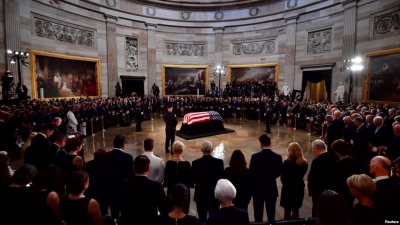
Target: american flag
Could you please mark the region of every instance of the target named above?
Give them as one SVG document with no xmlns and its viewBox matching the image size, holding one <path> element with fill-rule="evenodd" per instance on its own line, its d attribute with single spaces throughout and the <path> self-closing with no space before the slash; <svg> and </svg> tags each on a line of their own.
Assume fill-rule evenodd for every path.
<svg viewBox="0 0 400 225">
<path fill-rule="evenodd" d="M 190 125 L 193 124 L 203 122 L 214 120 L 219 121 L 223 121 L 223 120 L 219 113 L 215 111 L 208 111 L 206 112 L 201 112 L 189 113 L 184 116 L 183 123 L 186 124 Z"/>
</svg>

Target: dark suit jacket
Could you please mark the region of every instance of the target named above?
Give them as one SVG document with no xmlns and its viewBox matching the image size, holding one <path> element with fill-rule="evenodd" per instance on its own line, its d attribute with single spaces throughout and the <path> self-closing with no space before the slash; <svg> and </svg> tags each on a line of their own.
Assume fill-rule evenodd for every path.
<svg viewBox="0 0 400 225">
<path fill-rule="evenodd" d="M 246 210 L 237 208 L 236 206 L 230 206 L 232 207 L 228 207 L 222 208 L 217 212 L 209 216 L 207 223 L 207 225 L 248 225 L 249 223 L 249 218 L 248 213 Z"/>
<path fill-rule="evenodd" d="M 373 146 L 378 147 L 382 146 L 386 146 L 389 144 L 391 137 L 389 130 L 386 126 L 386 125 L 383 124 L 376 133 L 376 127 L 375 130 L 373 132 L 373 140 L 372 142 Z"/>
<path fill-rule="evenodd" d="M 353 152 L 359 154 L 365 154 L 370 152 L 370 150 L 368 146 L 368 143 L 372 143 L 372 136 L 370 132 L 366 127 L 365 124 L 364 124 L 357 128 L 355 133 L 353 137 Z"/>
<path fill-rule="evenodd" d="M 60 150 L 60 146 L 57 145 L 53 143 L 53 144 L 49 146 L 46 150 L 46 164 L 51 164 L 58 165 L 58 153 Z"/>
<path fill-rule="evenodd" d="M 352 200 L 354 200 L 347 184 L 347 178 L 353 175 L 358 173 L 358 171 L 356 171 L 355 164 L 353 158 L 349 156 L 349 157 L 344 158 L 342 159 L 337 163 L 333 173 L 334 174 L 333 181 L 333 190 L 340 194 L 346 201 L 347 202 L 351 201 L 351 206 L 352 204 Z"/>
<path fill-rule="evenodd" d="M 400 135 L 398 136 L 394 135 L 390 141 L 389 141 L 386 152 L 388 155 L 388 157 L 392 160 L 397 159 L 395 158 L 400 157 Z"/>
<path fill-rule="evenodd" d="M 332 189 L 333 185 L 332 186 L 333 171 L 335 166 L 335 162 L 333 158 L 328 155 L 330 154 L 326 153 L 322 153 L 322 154 L 315 158 L 312 163 L 311 166 L 308 176 L 309 194 L 312 196 L 318 196 L 325 190 Z"/>
<path fill-rule="evenodd" d="M 343 138 L 349 145 L 352 139 L 355 134 L 357 128 L 352 122 L 351 124 L 346 127 L 346 125 L 343 129 L 343 133 L 342 131 L 343 137 Z"/>
<path fill-rule="evenodd" d="M 277 188 L 276 179 L 281 175 L 283 166 L 282 160 L 282 156 L 274 152 L 270 149 L 264 149 L 259 152 L 252 155 L 249 168 L 252 186 L 252 196 L 267 197 L 274 198 L 278 197 L 278 192 Z"/>
<path fill-rule="evenodd" d="M 118 196 L 118 186 L 122 180 L 133 177 L 133 157 L 129 154 L 117 149 L 115 149 L 106 153 L 103 158 L 100 164 L 102 171 L 102 177 L 103 189 L 106 198 L 115 200 Z"/>
<path fill-rule="evenodd" d="M 222 160 L 215 158 L 210 155 L 203 155 L 203 157 L 192 162 L 192 178 L 195 185 L 194 201 L 201 200 L 210 200 L 215 201 L 214 193 L 215 187 L 218 181 L 222 176 L 224 169 L 224 165 Z"/>
<path fill-rule="evenodd" d="M 54 130 L 52 134 L 53 135 L 50 135 L 48 139 L 52 142 L 50 143 L 54 143 L 56 140 L 59 134 L 61 134 L 61 133 L 58 128 L 54 126 Z"/>
<path fill-rule="evenodd" d="M 335 119 L 328 125 L 327 130 L 327 138 L 328 146 L 330 147 L 331 144 L 336 140 L 340 139 L 342 136 L 343 126 L 344 126 L 343 122 L 339 119 Z"/>
<path fill-rule="evenodd" d="M 46 165 L 47 161 L 47 156 L 46 151 L 51 144 L 52 144 L 50 140 L 43 135 L 39 133 L 33 138 L 32 139 L 30 149 L 30 151 L 32 151 L 34 159 L 33 165 L 34 165 L 38 168 L 42 167 L 42 166 Z"/>
<path fill-rule="evenodd" d="M 145 176 L 135 176 L 132 178 L 126 179 L 121 182 L 119 192 L 120 190 L 120 196 L 119 200 L 121 209 L 121 216 L 124 221 L 124 224 L 151 225 L 156 225 L 157 221 L 158 211 L 162 214 L 167 212 L 167 206 L 166 196 L 164 190 L 160 182 L 150 180 Z"/>
<path fill-rule="evenodd" d="M 400 186 L 394 180 L 390 179 L 385 179 L 379 180 L 375 182 L 376 188 L 376 193 L 372 197 L 373 202 L 381 208 L 383 213 L 384 213 L 383 218 L 387 220 L 395 220 L 399 221 L 400 219 L 399 207 L 400 197 Z"/>
</svg>

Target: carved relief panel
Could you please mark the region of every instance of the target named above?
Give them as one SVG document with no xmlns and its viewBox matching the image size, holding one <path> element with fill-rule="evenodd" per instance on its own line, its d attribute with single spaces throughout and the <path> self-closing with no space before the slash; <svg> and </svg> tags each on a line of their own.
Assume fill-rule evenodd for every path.
<svg viewBox="0 0 400 225">
<path fill-rule="evenodd" d="M 270 53 L 274 51 L 275 49 L 275 40 L 267 40 L 265 41 L 243 42 L 244 43 L 233 43 L 233 53 L 234 55 L 251 54 Z"/>
<path fill-rule="evenodd" d="M 138 39 L 136 38 L 130 37 L 126 37 L 125 42 L 126 63 L 126 68 L 128 72 L 137 72 L 138 70 Z"/>
<path fill-rule="evenodd" d="M 179 56 L 205 56 L 206 54 L 206 44 L 201 44 L 181 43 L 176 43 L 166 42 L 165 45 L 164 52 L 166 55 Z"/>
<path fill-rule="evenodd" d="M 400 30 L 400 9 L 396 11 L 377 16 L 376 15 L 373 19 L 373 36 L 376 36 L 393 32 Z"/>
<path fill-rule="evenodd" d="M 313 31 L 308 32 L 307 45 L 307 54 L 315 54 L 326 53 L 331 52 L 332 46 L 332 27 L 324 29 Z"/>
<path fill-rule="evenodd" d="M 46 38 L 51 39 L 82 45 L 89 46 L 94 46 L 95 36 L 96 30 L 88 28 L 81 27 L 77 25 L 67 23 L 53 19 L 38 15 L 34 15 L 33 18 L 34 27 L 33 31 L 35 35 Z"/>
</svg>

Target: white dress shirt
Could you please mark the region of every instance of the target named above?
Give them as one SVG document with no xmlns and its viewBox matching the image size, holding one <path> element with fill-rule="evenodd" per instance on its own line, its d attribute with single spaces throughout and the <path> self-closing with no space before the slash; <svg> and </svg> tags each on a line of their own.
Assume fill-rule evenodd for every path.
<svg viewBox="0 0 400 225">
<path fill-rule="evenodd" d="M 148 176 L 149 179 L 160 182 L 163 182 L 164 178 L 164 163 L 163 159 L 154 155 L 153 152 L 147 151 L 146 151 L 142 154 L 145 155 L 149 158 L 150 162 L 150 170 Z"/>
</svg>

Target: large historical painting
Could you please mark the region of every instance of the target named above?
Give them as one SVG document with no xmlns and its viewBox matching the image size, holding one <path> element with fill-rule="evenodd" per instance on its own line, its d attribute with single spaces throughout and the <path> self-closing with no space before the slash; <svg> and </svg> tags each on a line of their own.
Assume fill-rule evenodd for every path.
<svg viewBox="0 0 400 225">
<path fill-rule="evenodd" d="M 31 51 L 32 61 L 32 76 L 33 96 L 36 98 L 40 97 L 40 89 L 43 88 L 44 98 L 85 97 L 90 96 L 98 96 L 101 94 L 100 89 L 100 70 L 99 66 L 100 60 L 96 59 L 64 55 L 48 53 L 45 52 Z"/>
<path fill-rule="evenodd" d="M 267 64 L 259 64 L 237 65 L 229 65 L 228 68 L 228 81 L 232 82 L 233 81 L 242 81 L 240 82 L 247 81 L 251 82 L 256 81 L 275 81 L 277 84 L 278 78 L 278 64 L 276 63 L 271 63 Z"/>
<path fill-rule="evenodd" d="M 197 93 L 200 95 L 205 95 L 208 84 L 208 66 L 204 65 L 188 66 L 190 65 L 162 65 L 163 85 L 163 95 L 196 95 Z"/>
<path fill-rule="evenodd" d="M 371 102 L 372 101 L 396 102 L 400 102 L 400 49 L 395 49 L 391 50 L 368 53 L 367 56 L 367 63 L 368 65 L 365 84 L 366 84 L 363 100 Z"/>
</svg>

